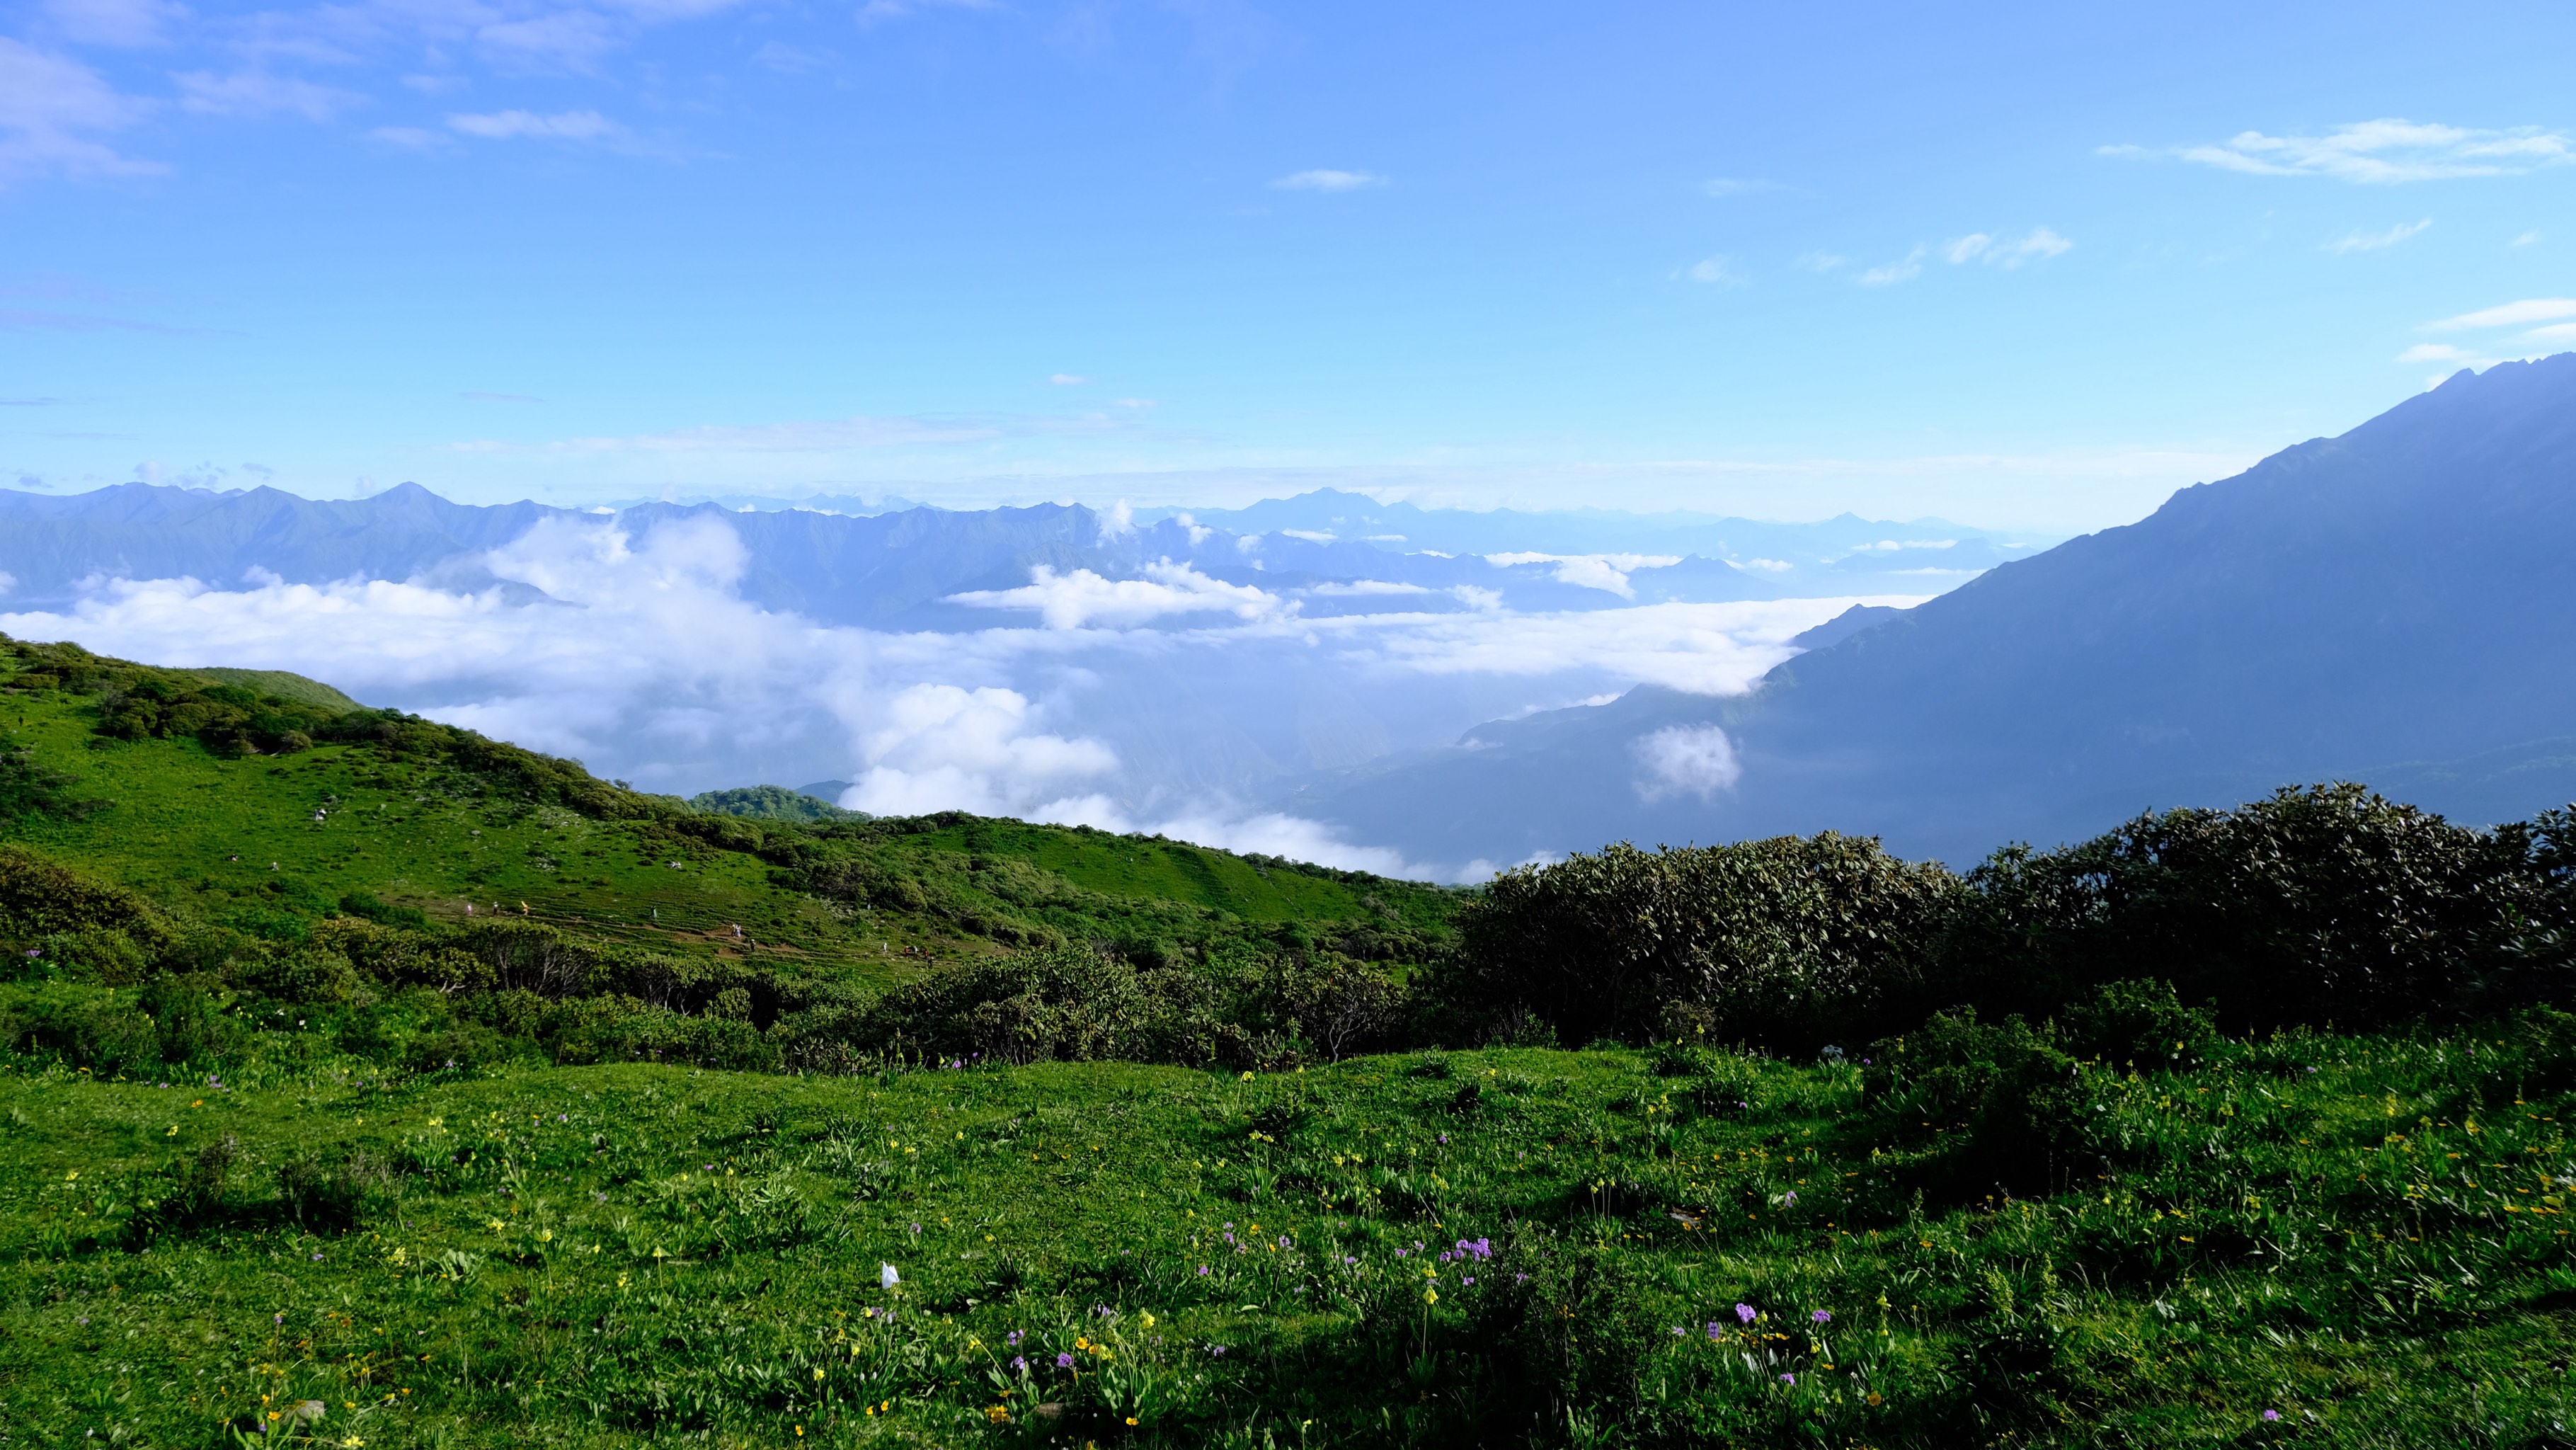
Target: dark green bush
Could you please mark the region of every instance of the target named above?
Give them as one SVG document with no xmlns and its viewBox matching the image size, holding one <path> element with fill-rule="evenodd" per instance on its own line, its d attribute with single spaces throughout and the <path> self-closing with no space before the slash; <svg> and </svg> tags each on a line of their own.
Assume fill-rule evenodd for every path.
<svg viewBox="0 0 2576 1450">
<path fill-rule="evenodd" d="M 1893 1030 L 1918 1019 L 1935 990 L 1928 977 L 1932 945 L 1962 888 L 1939 865 L 1899 862 L 1871 840 L 1828 834 L 1650 853 L 1625 844 L 1551 865 L 1505 871 L 1460 919 L 1460 952 L 1435 989 L 1446 1006 L 1463 1020 L 1500 1025 L 1522 1010 L 1548 1022 L 1563 1041 L 1710 1038 L 1798 1050 Z"/>
<path fill-rule="evenodd" d="M 2183 1007 L 2169 982 L 2157 980 L 2129 980 L 2105 983 L 2063 1012 L 2058 1019 L 2065 1048 L 2078 1057 L 2147 1070 L 2173 1068 L 2208 1058 L 2221 1041 L 2214 1022 L 2205 1011 Z"/>
<path fill-rule="evenodd" d="M 2545 823 L 2493 832 L 2467 829 L 2345 783 L 2290 790 L 2232 810 L 2184 809 L 2142 816 L 2103 836 L 2053 852 L 2001 851 L 1972 873 L 1943 950 L 1961 997 L 1991 1010 L 2049 1014 L 2101 983 L 2126 979 L 2168 979 L 2184 1000 L 2214 999 L 2229 1030 L 2331 1021 L 2362 1027 L 2471 1012 L 2505 990 L 2543 999 L 2564 996 L 2565 959 L 2531 927 L 2564 916 L 2568 881 L 2546 865 L 2561 836 Z"/>
<path fill-rule="evenodd" d="M 282 1206 L 298 1226 L 316 1233 L 346 1233 L 362 1225 L 390 1197 L 395 1179 L 389 1162 L 374 1153 L 362 1150 L 326 1157 L 298 1157 L 279 1165 L 278 1177 Z"/>
<path fill-rule="evenodd" d="M 2057 1046 L 2050 1023 L 2035 1029 L 2016 1016 L 1994 1024 L 1980 1023 L 1973 1007 L 1935 1014 L 1916 1031 L 1872 1044 L 1864 1077 L 1864 1102 L 1890 1141 L 1917 1144 L 1928 1152 L 1921 1173 L 1925 1186 L 1956 1197 L 1991 1192 L 2044 1192 L 2095 1171 L 2100 1157 L 2089 1149 L 2085 1131 L 2089 1115 L 2081 1067 Z"/>
</svg>

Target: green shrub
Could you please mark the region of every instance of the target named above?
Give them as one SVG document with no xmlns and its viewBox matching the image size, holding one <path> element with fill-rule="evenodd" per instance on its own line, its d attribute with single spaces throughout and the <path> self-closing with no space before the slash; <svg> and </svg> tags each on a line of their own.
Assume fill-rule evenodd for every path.
<svg viewBox="0 0 2576 1450">
<path fill-rule="evenodd" d="M 2091 995 L 2066 1009 L 2058 1018 L 2065 1047 L 2075 1055 L 2113 1065 L 2152 1070 L 2171 1068 L 2207 1059 L 2222 1039 L 2207 1012 L 2183 1007 L 2169 982 L 2154 980 L 2127 980 L 2101 984 Z"/>
<path fill-rule="evenodd" d="M 1798 1050 L 1900 1028 L 1918 1018 L 1932 989 L 1927 972 L 1932 944 L 1960 892 L 1959 881 L 1938 865 L 1899 862 L 1871 840 L 1828 834 L 1650 853 L 1625 844 L 1551 865 L 1505 871 L 1461 917 L 1459 953 L 1434 990 L 1460 1018 L 1496 1025 L 1525 1009 L 1570 1041 L 1703 1037 Z"/>
<path fill-rule="evenodd" d="M 2007 1192 L 2047 1191 L 2095 1169 L 2099 1156 L 2087 1151 L 2088 1104 L 2080 1066 L 2057 1046 L 2052 1024 L 2035 1029 L 2016 1016 L 1991 1025 L 1979 1022 L 1973 1007 L 1935 1014 L 1914 1032 L 1873 1043 L 1864 1077 L 1864 1101 L 1889 1139 L 1920 1145 L 1926 1152 L 1920 1173 L 1926 1186 L 1959 1197 L 2000 1189 Z"/>
<path fill-rule="evenodd" d="M 2049 1014 L 2103 981 L 2169 979 L 2185 1000 L 2215 999 L 2229 1030 L 2332 1021 L 2359 1026 L 2463 1014 L 2502 990 L 2557 997 L 2566 991 L 2564 952 L 2534 938 L 2533 926 L 2565 915 L 2568 882 L 2546 866 L 2558 838 L 2545 824 L 2492 832 L 2463 828 L 2347 783 L 2283 791 L 2233 810 L 2184 809 L 2142 816 L 2101 837 L 2052 852 L 2002 850 L 1972 873 L 1943 951 L 1962 996 L 1991 1010 Z"/>
<path fill-rule="evenodd" d="M 346 1233 L 362 1225 L 390 1198 L 395 1179 L 389 1162 L 372 1152 L 360 1150 L 327 1157 L 301 1156 L 280 1164 L 277 1174 L 284 1212 L 300 1227 L 316 1233 Z"/>
</svg>

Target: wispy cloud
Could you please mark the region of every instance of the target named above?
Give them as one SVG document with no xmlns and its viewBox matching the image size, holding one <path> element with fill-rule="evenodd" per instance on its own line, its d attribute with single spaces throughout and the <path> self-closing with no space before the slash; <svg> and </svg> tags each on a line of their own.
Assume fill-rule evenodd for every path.
<svg viewBox="0 0 2576 1450">
<path fill-rule="evenodd" d="M 2250 129 L 2218 144 L 2161 148 L 2121 145 L 2098 148 L 2104 155 L 2173 158 L 2243 174 L 2274 176 L 2321 176 L 2362 184 L 2392 184 L 2473 177 L 2515 175 L 2576 160 L 2576 146 L 2565 133 L 2538 128 L 2476 129 L 2387 118 L 2342 126 L 2322 136 L 2274 136 Z"/>
<path fill-rule="evenodd" d="M 245 71 L 223 76 L 201 71 L 176 75 L 183 109 L 202 114 L 234 116 L 293 114 L 315 122 L 328 120 L 341 111 L 364 103 L 366 98 L 358 93 L 259 71 Z"/>
<path fill-rule="evenodd" d="M 485 139 L 532 138 L 566 140 L 599 140 L 624 134 L 624 127 L 592 110 L 577 110 L 546 114 L 514 109 L 496 112 L 452 114 L 446 118 L 448 126 L 459 133 Z"/>
<path fill-rule="evenodd" d="M 2424 330 L 2438 332 L 2471 330 L 2522 325 L 2576 317 L 2576 298 L 2535 298 L 2520 300 L 2439 320 L 2425 325 Z"/>
<path fill-rule="evenodd" d="M 1821 275 L 1830 273 L 1848 265 L 1849 259 L 1841 255 L 1819 251 L 1811 251 L 1794 258 L 1791 265 L 1799 269 Z"/>
<path fill-rule="evenodd" d="M 1720 198 L 1782 191 L 1787 189 L 1779 183 L 1764 179 L 1728 178 L 1713 178 L 1701 183 L 1700 189 L 1707 197 Z"/>
<path fill-rule="evenodd" d="M 1859 285 L 1873 287 L 1892 285 L 1910 280 L 1920 275 L 1927 250 L 1918 246 L 1902 259 L 1865 270 L 1856 279 Z"/>
<path fill-rule="evenodd" d="M 2410 347 L 2396 357 L 2395 361 L 2402 364 L 2415 364 L 2431 362 L 2448 362 L 2474 366 L 2485 360 L 2478 355 L 2455 345 L 2442 343 L 2421 343 Z"/>
<path fill-rule="evenodd" d="M 2073 248 L 2073 243 L 2049 227 L 2039 226 L 2018 239 L 2005 239 L 1982 233 L 1974 233 L 1956 240 L 1943 248 L 1943 257 L 1954 266 L 1973 261 L 2009 270 L 2061 255 Z"/>
<path fill-rule="evenodd" d="M 1976 231 L 1935 247 L 1916 246 L 1904 258 L 1862 271 L 1854 280 L 1861 286 L 1882 287 L 1909 281 L 1921 275 L 1925 261 L 1935 258 L 1955 267 L 1975 263 L 2009 271 L 2058 256 L 2074 248 L 2071 241 L 2048 226 L 2040 226 L 2017 238 Z M 1843 258 L 1811 256 L 1800 261 L 1809 271 L 1828 272 L 1842 265 Z"/>
<path fill-rule="evenodd" d="M 882 23 L 925 11 L 941 9 L 992 10 L 1000 8 L 997 0 L 868 0 L 857 13 L 856 19 L 862 26 Z"/>
<path fill-rule="evenodd" d="M 130 48 L 154 47 L 167 42 L 166 26 L 186 16 L 185 7 L 162 0 L 47 0 L 42 9 L 50 30 L 77 44 Z"/>
<path fill-rule="evenodd" d="M 1310 169 L 1283 176 L 1269 184 L 1275 189 L 1329 192 L 1343 192 L 1385 186 L 1390 180 L 1382 175 L 1363 171 L 1328 169 Z"/>
<path fill-rule="evenodd" d="M 2354 231 L 2323 244 L 2321 250 L 2337 254 L 2377 250 L 2393 247 L 2423 233 L 2434 224 L 2429 217 L 2410 224 L 2398 224 L 2378 231 Z"/>
<path fill-rule="evenodd" d="M 1749 285 L 1749 279 L 1744 276 L 1730 257 L 1723 255 L 1712 255 L 1690 266 L 1683 275 L 1693 282 L 1722 288 L 1739 288 Z"/>
<path fill-rule="evenodd" d="M 138 122 L 149 108 L 143 102 L 118 94 L 98 73 L 70 58 L 41 51 L 16 40 L 0 37 L 0 182 L 25 175 L 128 176 L 159 173 L 165 167 L 127 158 L 98 138 Z"/>
<path fill-rule="evenodd" d="M 1086 383 L 1088 379 L 1080 375 L 1059 372 L 1050 375 L 1048 382 L 1055 386 L 1076 386 Z"/>
<path fill-rule="evenodd" d="M 2537 229 L 2530 229 L 2523 232 L 2511 239 L 2508 245 L 2515 247 L 2523 247 L 2535 244 L 2542 239 L 2542 233 Z"/>
</svg>

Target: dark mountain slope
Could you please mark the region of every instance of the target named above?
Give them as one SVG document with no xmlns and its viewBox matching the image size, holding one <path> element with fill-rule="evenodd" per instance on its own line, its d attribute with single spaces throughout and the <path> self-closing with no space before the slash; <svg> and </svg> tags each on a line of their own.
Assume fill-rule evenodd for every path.
<svg viewBox="0 0 2576 1450">
<path fill-rule="evenodd" d="M 2280 782 L 2392 771 L 2424 786 L 2423 803 L 2489 817 L 2566 801 L 2565 751 L 2537 747 L 2576 725 L 2576 354 L 2461 375 L 2342 436 L 2291 447 L 2231 480 L 2185 489 L 2143 522 L 2070 541 L 1777 668 L 1753 695 L 1724 702 L 1641 692 L 1615 706 L 1531 722 L 1350 787 L 1309 789 L 1298 804 L 1363 832 L 1431 819 L 1394 838 L 1415 851 L 1500 858 L 1628 836 L 1707 840 L 1830 827 L 1883 833 L 1897 850 L 1968 859 L 2011 837 L 2054 840 L 2095 830 L 2144 807 L 2231 800 Z M 1646 800 L 1636 742 L 1659 727 L 1723 725 L 1742 771 L 1732 788 Z M 2518 764 L 2442 765 L 2519 749 Z M 1528 789 L 1580 801 L 1540 807 Z"/>
</svg>

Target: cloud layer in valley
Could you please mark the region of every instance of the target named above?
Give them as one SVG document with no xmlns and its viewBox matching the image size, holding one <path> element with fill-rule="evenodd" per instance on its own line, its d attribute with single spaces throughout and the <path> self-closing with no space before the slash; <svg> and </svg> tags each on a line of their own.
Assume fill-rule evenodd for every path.
<svg viewBox="0 0 2576 1450">
<path fill-rule="evenodd" d="M 843 804 L 888 815 L 950 808 L 1146 831 L 1365 869 L 1451 877 L 1481 866 L 1409 860 L 1261 805 L 1281 781 L 1403 750 L 1442 747 L 1482 720 L 1592 701 L 1642 682 L 1713 694 L 1740 691 L 1793 651 L 1789 637 L 1850 603 L 1840 599 L 1642 606 L 1572 613 L 1406 613 L 1409 593 L 1384 594 L 1386 612 L 1303 619 L 1277 596 L 1162 563 L 1134 581 L 1040 569 L 1026 587 L 989 593 L 1041 616 L 1039 625 L 899 634 L 828 625 L 745 602 L 738 587 L 752 560 L 722 517 L 696 514 L 635 533 L 618 520 L 553 517 L 476 561 L 502 584 L 472 590 L 394 579 L 289 584 L 259 570 L 239 581 L 95 579 L 63 610 L 0 614 L 0 631 L 163 664 L 280 667 L 329 681 L 372 704 L 399 707 L 569 758 L 647 789 L 682 792 L 735 784 L 851 780 Z M 1733 779 L 1722 738 L 1665 741 L 1640 760 L 1651 789 L 1707 795 Z"/>
</svg>

